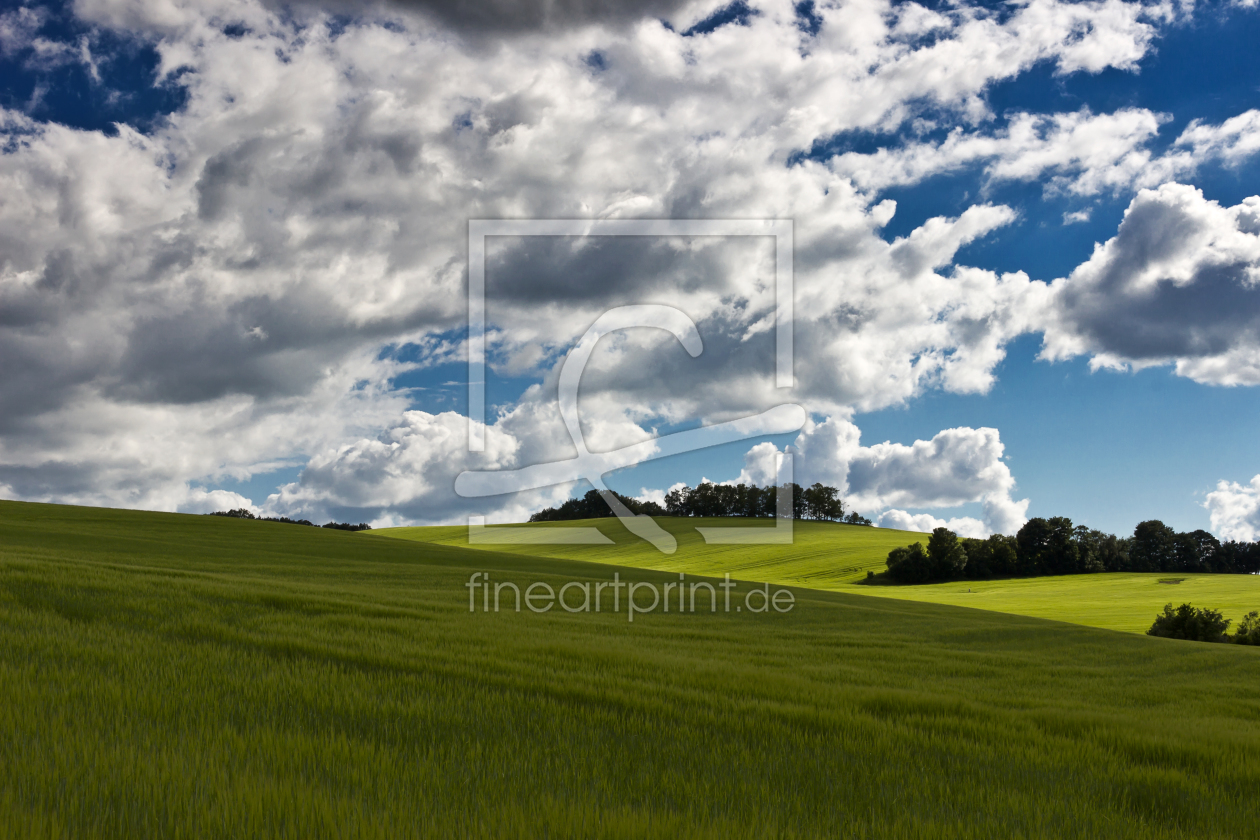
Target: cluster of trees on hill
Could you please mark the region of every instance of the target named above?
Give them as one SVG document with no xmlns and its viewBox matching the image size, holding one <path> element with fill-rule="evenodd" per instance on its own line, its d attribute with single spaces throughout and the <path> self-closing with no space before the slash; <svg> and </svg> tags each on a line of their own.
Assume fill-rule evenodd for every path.
<svg viewBox="0 0 1260 840">
<path fill-rule="evenodd" d="M 615 496 L 634 513 L 658 516 L 697 517 L 735 517 L 768 518 L 776 516 L 777 492 L 781 489 L 791 491 L 793 506 L 792 515 L 794 519 L 843 522 L 849 524 L 871 525 L 871 521 L 853 512 L 845 515 L 843 502 L 837 489 L 817 483 L 807 488 L 794 484 L 786 484 L 781 488 L 750 485 L 721 485 L 705 482 L 695 487 L 684 487 L 672 490 L 666 494 L 663 507 L 655 502 L 632 499 L 613 492 Z M 530 522 L 559 521 L 613 516 L 611 510 L 597 491 L 592 490 L 580 499 L 570 499 L 557 508 L 547 508 L 531 516 Z"/>
<path fill-rule="evenodd" d="M 246 509 L 234 509 L 227 511 L 217 511 L 208 515 L 220 516 L 270 522 L 276 522 L 314 527 L 320 527 L 348 531 L 357 531 L 370 530 L 371 526 L 365 523 L 354 524 L 348 523 L 329 522 L 321 526 L 317 526 L 309 520 L 304 519 L 296 520 L 285 517 L 260 517 L 256 516 Z"/>
<path fill-rule="evenodd" d="M 615 515 L 597 490 L 590 490 L 581 499 L 569 499 L 557 508 L 546 508 L 532 515 L 528 521 L 533 522 L 563 521 L 606 517 Z M 614 496 L 632 512 L 639 515 L 666 515 L 664 510 L 657 502 L 639 500 L 624 496 L 613 491 Z"/>
<path fill-rule="evenodd" d="M 1066 517 L 1031 518 L 1014 537 L 996 534 L 985 540 L 961 538 L 947 528 L 937 528 L 931 533 L 926 548 L 920 543 L 895 549 L 888 555 L 888 578 L 903 584 L 993 577 L 1061 575 L 1100 572 L 1161 572 L 1260 573 L 1260 543 L 1231 541 L 1223 543 L 1203 529 L 1181 534 L 1156 519 L 1137 524 L 1133 536 L 1125 539 L 1074 524 Z"/>
<path fill-rule="evenodd" d="M 1237 644 L 1260 646 L 1260 611 L 1252 611 L 1246 615 L 1233 635 L 1226 633 L 1231 621 L 1224 618 L 1218 610 L 1194 607 L 1189 604 L 1183 604 L 1174 610 L 1169 602 L 1146 634 L 1161 637 L 1206 642 L 1229 642 Z"/>
</svg>

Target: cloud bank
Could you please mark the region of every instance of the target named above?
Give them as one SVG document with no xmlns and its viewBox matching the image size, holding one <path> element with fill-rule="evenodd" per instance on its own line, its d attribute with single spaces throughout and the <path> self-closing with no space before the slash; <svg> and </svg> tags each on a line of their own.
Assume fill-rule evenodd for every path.
<svg viewBox="0 0 1260 840">
<path fill-rule="evenodd" d="M 1256 381 L 1254 201 L 1225 209 L 1174 183 L 1137 195 L 1119 232 L 1072 275 L 1052 283 L 960 263 L 961 250 L 1012 225 L 1016 209 L 982 200 L 892 238 L 882 234 L 898 208 L 881 190 L 980 163 L 992 179 L 1048 179 L 1052 188 L 1084 194 L 1141 187 L 1152 172 L 1182 178 L 1203 160 L 1240 161 L 1258 149 L 1255 111 L 1213 125 L 1193 123 L 1162 157 L 1145 150 L 1164 118 L 1146 111 L 1013 116 L 999 129 L 985 96 L 993 85 L 1043 63 L 1063 74 L 1135 69 L 1176 13 L 1169 4 L 1035 0 L 998 11 L 964 4 L 936 10 L 872 0 L 816 5 L 806 21 L 794 2 L 759 2 L 748 14 L 723 17 L 715 4 L 553 2 L 472 6 L 434 2 L 382 5 L 348 19 L 319 4 L 279 8 L 251 0 L 80 0 L 73 8 L 80 22 L 152 45 L 160 57 L 157 83 L 182 87 L 187 101 L 148 132 L 120 123 L 112 133 L 78 130 L 0 108 L 0 482 L 21 498 L 192 510 L 219 503 L 212 484 L 304 464 L 304 474 L 265 503 L 273 512 L 356 511 L 388 521 L 446 521 L 470 509 L 447 497 L 450 475 L 475 461 L 462 455 L 463 418 L 418 410 L 394 379 L 416 368 L 460 357 L 468 218 L 790 218 L 795 220 L 797 388 L 782 393 L 773 384 L 773 249 L 762 241 L 505 241 L 492 243 L 488 270 L 491 368 L 539 383 L 488 421 L 498 465 L 533 463 L 570 446 L 550 403 L 561 355 L 607 306 L 660 301 L 683 308 L 699 325 L 707 351 L 689 360 L 658 336 L 631 332 L 601 342 L 583 382 L 582 410 L 595 446 L 645 438 L 660 424 L 727 419 L 792 399 L 819 419 L 797 445 L 866 505 L 896 509 L 980 502 L 984 529 L 1008 530 L 1024 516 L 995 429 L 949 429 L 927 442 L 859 447 L 850 417 L 936 390 L 983 394 L 1013 337 L 1044 330 L 1047 359 L 1088 353 L 1100 365 L 1170 364 L 1205 383 Z M 873 155 L 817 160 L 804 153 L 848 132 L 912 132 L 926 122 L 952 130 L 944 140 Z M 33 11 L 2 16 L 0 50 L 26 58 L 53 48 Z M 505 499 L 480 510 L 495 518 L 518 516 L 527 501 Z"/>
<path fill-rule="evenodd" d="M 1029 499 L 1014 500 L 1015 479 L 1004 461 L 1004 447 L 995 428 L 956 428 L 941 431 L 929 441 L 919 440 L 910 445 L 888 442 L 867 446 L 859 445 L 860 429 L 850 421 L 832 417 L 820 423 L 810 423 L 794 442 L 793 479 L 806 487 L 816 481 L 840 489 L 849 508 L 878 518 L 880 526 L 925 531 L 945 525 L 966 536 L 986 536 L 990 533 L 1014 533 L 1025 522 Z M 762 443 L 748 451 L 739 481 L 763 486 L 784 481 L 783 456 L 771 443 Z M 951 508 L 970 503 L 980 503 L 984 519 L 965 517 L 942 520 L 927 514 L 911 515 L 901 508 Z"/>
</svg>

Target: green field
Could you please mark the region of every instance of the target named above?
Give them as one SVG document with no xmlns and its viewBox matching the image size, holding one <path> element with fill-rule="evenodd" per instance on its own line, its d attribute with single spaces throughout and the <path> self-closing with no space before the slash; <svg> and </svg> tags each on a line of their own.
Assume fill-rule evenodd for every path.
<svg viewBox="0 0 1260 840">
<path fill-rule="evenodd" d="M 562 524 L 566 526 L 596 526 L 617 543 L 613 546 L 494 546 L 496 550 L 538 556 L 560 557 L 635 567 L 713 575 L 730 573 L 733 577 L 785 585 L 994 610 L 1129 632 L 1145 632 L 1166 603 L 1190 603 L 1219 610 L 1235 623 L 1250 610 L 1260 610 L 1260 576 L 1237 575 L 1106 574 L 983 581 L 966 581 L 914 586 L 870 585 L 863 583 L 867 571 L 884 571 L 889 549 L 917 541 L 926 543 L 927 534 L 828 523 L 796 522 L 794 544 L 781 546 L 708 546 L 694 527 L 723 526 L 766 527 L 764 522 L 728 519 L 684 519 L 663 517 L 656 520 L 678 540 L 678 552 L 667 556 L 628 532 L 615 518 Z M 467 547 L 465 526 L 422 528 L 398 528 L 367 532 L 373 535 Z"/>
<path fill-rule="evenodd" d="M 992 610 L 1051 619 L 1116 630 L 1145 633 L 1165 604 L 1191 603 L 1196 606 L 1218 609 L 1235 623 L 1251 610 L 1260 610 L 1260 575 L 1186 575 L 1118 573 L 983 581 L 970 581 L 911 586 L 855 587 L 844 591 L 868 590 L 880 596 Z"/>
<path fill-rule="evenodd" d="M 629 532 L 617 519 L 611 518 L 530 525 L 531 530 L 573 527 L 597 527 L 616 544 L 610 546 L 546 545 L 469 546 L 466 526 L 394 528 L 364 532 L 364 536 L 383 536 L 449 546 L 468 547 L 534 556 L 588 561 L 639 568 L 720 576 L 727 573 L 736 578 L 820 589 L 829 589 L 863 579 L 868 570 L 883 571 L 889 550 L 913 541 L 926 541 L 925 534 L 834 523 L 795 522 L 792 545 L 774 546 L 707 545 L 696 527 L 732 527 L 767 528 L 767 521 L 720 518 L 656 518 L 657 523 L 676 538 L 677 552 L 669 556 Z"/>
<path fill-rule="evenodd" d="M 276 523 L 0 502 L 0 837 L 540 837 L 1237 838 L 1254 836 L 1260 817 L 1260 649 L 1149 638 L 992 612 L 802 589 L 788 614 L 656 612 L 630 623 L 618 613 L 468 612 L 469 572 L 489 572 L 498 581 L 606 581 L 615 573 L 641 581 L 674 581 L 676 574 L 394 540 Z"/>
</svg>

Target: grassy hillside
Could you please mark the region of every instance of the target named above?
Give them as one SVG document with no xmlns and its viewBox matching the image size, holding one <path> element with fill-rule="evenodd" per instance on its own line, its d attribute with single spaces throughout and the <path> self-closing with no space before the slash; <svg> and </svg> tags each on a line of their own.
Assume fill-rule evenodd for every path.
<svg viewBox="0 0 1260 840">
<path fill-rule="evenodd" d="M 471 569 L 516 582 L 608 579 L 614 572 L 643 581 L 677 580 L 677 575 L 384 539 L 273 523 L 0 502 L 0 837 L 746 837 L 1239 838 L 1260 825 L 1260 650 L 1153 639 L 976 610 L 804 590 L 787 614 L 658 612 L 629 623 L 622 613 L 469 613 L 466 583 Z"/>
<path fill-rule="evenodd" d="M 768 528 L 770 523 L 760 520 L 659 517 L 655 520 L 678 540 L 677 553 L 668 556 L 629 532 L 614 518 L 530 525 L 536 529 L 559 527 L 597 527 L 616 544 L 611 546 L 551 545 L 471 546 L 475 548 L 542 557 L 564 558 L 649 569 L 718 575 L 728 573 L 737 578 L 824 589 L 863 579 L 868 570 L 883 571 L 889 550 L 916 541 L 926 541 L 926 534 L 833 523 L 799 522 L 794 524 L 793 545 L 706 545 L 696 527 L 731 527 Z M 383 529 L 364 533 L 442 545 L 468 547 L 466 526 Z"/>
<path fill-rule="evenodd" d="M 1116 630 L 1144 633 L 1165 604 L 1191 603 L 1197 606 L 1216 608 L 1235 623 L 1251 610 L 1260 610 L 1260 575 L 1185 575 L 1121 573 L 965 582 L 910 586 L 854 587 L 843 591 L 867 590 L 880 596 L 1001 611 L 1051 619 Z"/>
<path fill-rule="evenodd" d="M 1250 610 L 1260 609 L 1260 576 L 1226 575 L 1113 574 L 957 582 L 910 586 L 870 586 L 861 583 L 867 570 L 884 571 L 890 548 L 928 539 L 927 534 L 825 523 L 796 523 L 795 544 L 780 546 L 706 546 L 694 527 L 740 525 L 765 528 L 764 523 L 727 519 L 689 519 L 662 517 L 656 521 L 678 538 L 678 553 L 666 556 L 628 532 L 613 518 L 562 524 L 598 527 L 618 544 L 614 546 L 493 546 L 496 550 L 538 556 L 562 557 L 637 567 L 715 575 L 729 572 L 733 577 L 827 590 L 985 609 L 1050 619 L 1127 632 L 1145 632 L 1165 604 L 1186 602 L 1218 609 L 1235 623 Z M 465 526 L 382 529 L 371 534 L 445 545 L 467 546 Z"/>
</svg>

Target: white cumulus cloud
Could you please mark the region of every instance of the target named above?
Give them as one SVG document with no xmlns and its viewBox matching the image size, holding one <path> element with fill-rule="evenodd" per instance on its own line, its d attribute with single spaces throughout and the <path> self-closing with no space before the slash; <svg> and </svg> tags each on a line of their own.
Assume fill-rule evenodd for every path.
<svg viewBox="0 0 1260 840">
<path fill-rule="evenodd" d="M 1172 116 L 1141 108 L 1125 108 L 1108 114 L 1094 114 L 1087 109 L 1058 114 L 1013 113 L 1000 130 L 989 132 L 957 127 L 942 141 L 914 142 L 869 153 L 846 152 L 831 158 L 827 165 L 862 188 L 878 193 L 891 187 L 918 184 L 933 176 L 955 173 L 970 167 L 979 167 L 987 185 L 1010 181 L 1041 182 L 1046 193 L 1063 193 L 1085 197 L 1149 187 L 1191 175 L 1211 161 L 1235 167 L 1260 152 L 1260 111 L 1250 110 L 1216 125 L 1194 120 L 1164 152 L 1154 152 L 1149 146 Z"/>
<path fill-rule="evenodd" d="M 935 517 L 930 514 L 913 514 L 897 509 L 893 509 L 880 514 L 876 524 L 882 528 L 929 533 L 937 528 L 944 527 L 963 537 L 982 538 L 989 536 L 992 531 L 981 521 L 971 517 L 959 517 L 946 520 Z"/>
<path fill-rule="evenodd" d="M 1207 494 L 1204 505 L 1209 512 L 1213 532 L 1222 540 L 1252 541 L 1260 538 L 1260 475 L 1256 475 L 1247 485 L 1222 480 L 1218 482 L 1216 490 Z"/>
<path fill-rule="evenodd" d="M 1004 447 L 995 428 L 955 428 L 941 431 L 930 440 L 906 444 L 887 442 L 862 447 L 859 428 L 847 419 L 832 417 L 820 423 L 810 422 L 794 443 L 793 478 L 803 486 L 818 482 L 839 488 L 849 509 L 878 517 L 882 526 L 924 531 L 944 525 L 968 536 L 1015 532 L 1026 521 L 1027 499 L 1014 500 L 1015 480 L 1004 460 Z M 768 442 L 749 449 L 739 481 L 765 486 L 771 482 L 770 464 L 773 460 L 778 471 L 773 483 L 782 480 L 783 454 Z M 940 520 L 928 514 L 910 515 L 899 508 L 950 508 L 977 502 L 982 506 L 983 521 L 968 517 Z"/>
</svg>

